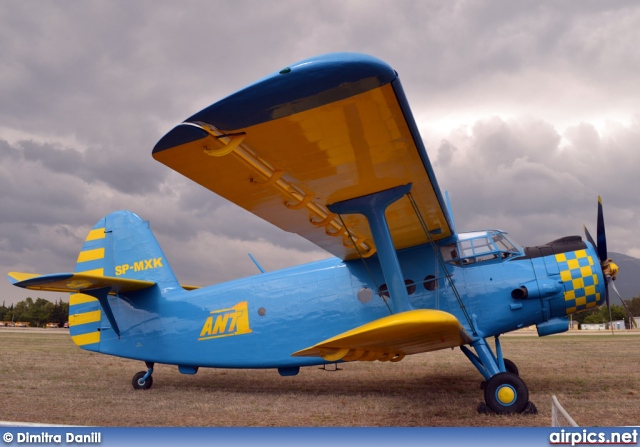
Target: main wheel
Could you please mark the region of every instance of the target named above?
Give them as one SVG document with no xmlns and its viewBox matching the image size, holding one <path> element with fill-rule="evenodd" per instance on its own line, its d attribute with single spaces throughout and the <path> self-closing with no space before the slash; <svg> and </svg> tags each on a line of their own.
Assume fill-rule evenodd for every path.
<svg viewBox="0 0 640 447">
<path fill-rule="evenodd" d="M 509 372 L 503 372 L 495 375 L 488 380 L 484 389 L 485 402 L 490 409 L 498 414 L 521 413 L 526 409 L 529 400 L 528 389 L 523 380 L 518 376 Z"/>
<path fill-rule="evenodd" d="M 146 371 L 140 371 L 133 376 L 132 383 L 133 388 L 137 390 L 146 390 L 151 388 L 153 381 L 151 374 L 144 382 L 142 379 L 147 373 Z"/>
</svg>

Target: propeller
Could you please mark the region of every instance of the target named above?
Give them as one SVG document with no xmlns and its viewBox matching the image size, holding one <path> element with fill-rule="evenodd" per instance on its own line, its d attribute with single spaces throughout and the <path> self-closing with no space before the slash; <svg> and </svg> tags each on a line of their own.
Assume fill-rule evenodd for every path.
<svg viewBox="0 0 640 447">
<path fill-rule="evenodd" d="M 609 284 L 611 283 L 615 291 L 619 294 L 612 283 L 616 278 L 619 268 L 607 255 L 607 250 L 606 235 L 604 221 L 602 199 L 598 195 L 597 235 L 597 245 L 585 225 L 584 229 L 587 240 L 593 245 L 597 253 L 606 283 L 606 290 L 605 297 L 610 316 L 610 323 L 612 319 L 609 294 Z"/>
</svg>

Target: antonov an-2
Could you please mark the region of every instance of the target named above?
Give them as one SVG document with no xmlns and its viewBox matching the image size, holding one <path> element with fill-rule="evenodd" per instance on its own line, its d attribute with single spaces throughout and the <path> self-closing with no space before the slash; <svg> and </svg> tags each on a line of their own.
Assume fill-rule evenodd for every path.
<svg viewBox="0 0 640 447">
<path fill-rule="evenodd" d="M 608 282 L 618 271 L 607 257 L 601 204 L 599 208 L 597 244 L 589 237 L 570 236 L 539 246 L 522 248 L 501 230 L 457 232 L 446 200 L 441 192 L 396 71 L 379 59 L 362 54 L 338 53 L 310 58 L 282 69 L 194 114 L 162 137 L 153 150 L 153 158 L 282 229 L 298 234 L 335 256 L 325 260 L 200 288 L 181 286 L 145 220 L 126 210 L 104 216 L 91 230 L 82 246 L 74 272 L 48 275 L 9 272 L 11 283 L 28 289 L 70 292 L 70 332 L 75 343 L 86 350 L 144 361 L 148 370 L 137 373 L 132 380 L 134 389 L 150 388 L 154 363 L 177 365 L 180 373 L 195 374 L 200 367 L 227 368 L 276 368 L 282 376 L 295 375 L 304 366 L 360 361 L 399 362 L 407 355 L 458 347 L 483 376 L 486 407 L 497 413 L 534 412 L 528 390 L 515 365 L 502 356 L 499 335 L 535 324 L 540 337 L 568 330 L 568 315 L 603 304 Z M 495 338 L 494 349 L 486 340 Z"/>
</svg>

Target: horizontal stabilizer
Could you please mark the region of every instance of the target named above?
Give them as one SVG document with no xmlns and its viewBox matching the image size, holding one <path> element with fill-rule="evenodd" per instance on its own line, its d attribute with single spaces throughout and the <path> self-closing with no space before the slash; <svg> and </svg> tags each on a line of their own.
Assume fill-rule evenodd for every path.
<svg viewBox="0 0 640 447">
<path fill-rule="evenodd" d="M 154 286 L 156 282 L 96 275 L 84 273 L 61 273 L 46 275 L 42 275 L 29 273 L 11 272 L 8 274 L 9 280 L 13 285 L 33 290 L 38 290 L 58 292 L 84 292 L 95 289 L 110 288 L 110 293 L 125 293 L 145 289 Z"/>
<path fill-rule="evenodd" d="M 432 351 L 459 346 L 471 342 L 470 338 L 456 317 L 449 313 L 437 310 L 412 310 L 381 318 L 321 342 L 313 346 L 291 354 L 295 356 L 306 356 L 321 357 L 328 361 L 358 361 L 399 361 L 406 355 Z"/>
</svg>

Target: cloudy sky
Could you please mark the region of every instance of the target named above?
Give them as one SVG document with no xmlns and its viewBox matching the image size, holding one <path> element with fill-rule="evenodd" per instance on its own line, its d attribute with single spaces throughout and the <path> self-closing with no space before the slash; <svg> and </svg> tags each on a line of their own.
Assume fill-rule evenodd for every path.
<svg viewBox="0 0 640 447">
<path fill-rule="evenodd" d="M 167 1 L 94 1 L 88 2 L 3 0 L 0 7 L 0 271 L 57 272 L 73 270 L 77 254 L 89 229 L 104 215 L 119 209 L 131 209 L 149 222 L 182 283 L 205 285 L 259 272 L 246 254 L 251 252 L 268 271 L 329 256 L 306 241 L 263 222 L 152 160 L 151 151 L 158 139 L 186 117 L 263 76 L 302 59 L 327 52 L 352 51 L 371 54 L 386 61 L 398 71 L 442 189 L 450 192 L 458 231 L 497 227 L 506 230 L 522 245 L 540 244 L 562 236 L 581 233 L 586 222 L 595 234 L 597 195 L 603 195 L 609 250 L 640 257 L 640 180 L 640 4 L 636 1 L 524 1 L 280 0 L 276 2 L 203 0 Z M 25 298 L 29 293 L 0 281 L 0 299 L 8 304 Z M 55 294 L 43 293 L 44 298 L 56 300 Z"/>
</svg>

